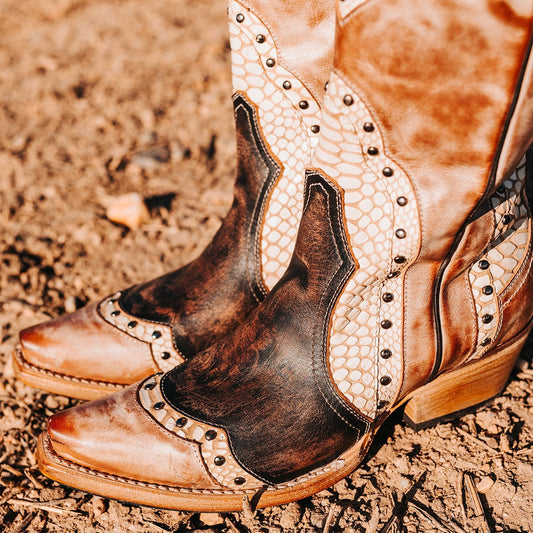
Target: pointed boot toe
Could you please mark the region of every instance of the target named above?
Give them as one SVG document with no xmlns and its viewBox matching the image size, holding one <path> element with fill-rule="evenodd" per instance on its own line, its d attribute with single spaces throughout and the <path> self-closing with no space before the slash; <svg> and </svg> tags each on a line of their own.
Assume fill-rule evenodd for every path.
<svg viewBox="0 0 533 533">
<path fill-rule="evenodd" d="M 94 399 L 118 390 L 133 382 L 146 377 L 159 370 L 154 361 L 151 345 L 128 334 L 106 320 L 100 310 L 105 304 L 106 300 L 101 303 L 90 305 L 73 313 L 23 330 L 20 334 L 20 344 L 14 352 L 14 366 L 18 377 L 29 385 L 80 399 Z"/>
</svg>

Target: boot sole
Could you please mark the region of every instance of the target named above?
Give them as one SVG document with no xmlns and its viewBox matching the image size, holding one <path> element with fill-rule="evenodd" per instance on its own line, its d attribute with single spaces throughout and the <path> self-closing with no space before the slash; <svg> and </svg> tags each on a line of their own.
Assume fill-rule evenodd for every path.
<svg viewBox="0 0 533 533">
<path fill-rule="evenodd" d="M 56 454 L 47 433 L 40 434 L 36 457 L 39 467 L 43 474 L 58 482 L 106 497 L 138 504 L 177 510 L 201 512 L 235 512 L 243 510 L 243 498 L 247 497 L 254 507 L 258 508 L 284 504 L 310 496 L 333 485 L 354 471 L 364 458 L 385 416 L 380 423 L 359 442 L 327 466 L 288 483 L 255 491 L 222 489 L 218 490 L 189 489 L 149 483 L 109 474 L 74 463 Z M 429 384 L 415 391 L 393 408 L 391 412 L 405 405 L 406 416 L 413 425 L 421 427 L 443 420 L 497 396 L 505 386 L 529 332 L 530 326 L 513 341 L 489 354 L 483 359 L 474 361 L 459 369 L 445 373 Z"/>
<path fill-rule="evenodd" d="M 126 385 L 112 383 L 86 379 L 69 376 L 38 367 L 25 360 L 23 354 L 21 347 L 17 346 L 13 351 L 12 358 L 15 376 L 29 386 L 52 393 L 83 400 L 92 400 L 100 398 L 123 389 Z"/>
</svg>

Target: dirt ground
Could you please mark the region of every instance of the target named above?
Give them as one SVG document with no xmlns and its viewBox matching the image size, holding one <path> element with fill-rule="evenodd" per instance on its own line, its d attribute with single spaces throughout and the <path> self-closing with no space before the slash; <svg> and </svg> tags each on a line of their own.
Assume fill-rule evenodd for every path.
<svg viewBox="0 0 533 533">
<path fill-rule="evenodd" d="M 183 513 L 128 505 L 65 488 L 44 478 L 36 468 L 33 449 L 47 416 L 76 402 L 29 388 L 14 380 L 9 358 L 21 328 L 77 308 L 119 289 L 168 271 L 194 257 L 213 235 L 231 202 L 234 165 L 234 149 L 228 41 L 224 1 L 141 0 L 0 0 L 0 327 L 1 334 L 0 435 L 0 530 L 8 533 L 67 532 L 123 532 L 246 531 L 447 532 L 529 532 L 533 521 L 533 406 L 531 350 L 526 350 L 510 385 L 494 403 L 462 419 L 417 432 L 405 427 L 399 414 L 387 424 L 366 462 L 350 478 L 307 500 L 279 508 L 223 515 Z M 106 219 L 106 207 L 115 196 L 137 191 L 149 206 L 150 218 L 139 230 L 129 230 Z M 487 522 L 477 516 L 465 485 L 470 478 L 480 491 Z"/>
</svg>

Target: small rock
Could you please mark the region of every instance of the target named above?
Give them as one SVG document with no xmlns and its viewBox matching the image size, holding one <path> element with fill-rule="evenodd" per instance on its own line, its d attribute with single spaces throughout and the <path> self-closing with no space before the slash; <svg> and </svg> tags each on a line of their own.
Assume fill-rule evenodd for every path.
<svg viewBox="0 0 533 533">
<path fill-rule="evenodd" d="M 280 520 L 280 526 L 284 529 L 291 529 L 295 528 L 300 521 L 302 516 L 302 509 L 300 503 L 294 502 L 288 505 L 282 512 Z"/>
<path fill-rule="evenodd" d="M 107 503 L 105 499 L 100 497 L 93 497 L 91 502 L 92 504 L 93 511 L 94 517 L 98 517 L 100 516 L 107 511 Z"/>
<path fill-rule="evenodd" d="M 132 156 L 131 163 L 145 169 L 153 169 L 169 161 L 170 159 L 170 150 L 166 145 L 161 147 L 155 147 L 150 149 L 137 152 Z"/>
<path fill-rule="evenodd" d="M 60 403 L 56 396 L 51 395 L 47 395 L 44 401 L 45 405 L 50 409 L 54 410 L 60 408 Z"/>
<path fill-rule="evenodd" d="M 200 513 L 199 518 L 202 523 L 208 526 L 215 526 L 224 523 L 224 519 L 217 513 Z"/>
<path fill-rule="evenodd" d="M 114 199 L 109 203 L 106 214 L 107 218 L 113 222 L 121 224 L 131 229 L 138 229 L 149 217 L 149 212 L 141 196 L 137 193 L 130 193 L 118 197 Z"/>
<path fill-rule="evenodd" d="M 65 299 L 64 307 L 66 313 L 72 313 L 76 311 L 76 300 L 74 296 L 70 296 Z"/>
<path fill-rule="evenodd" d="M 491 477 L 487 476 L 485 476 L 477 483 L 476 488 L 479 493 L 484 494 L 486 493 L 491 489 L 495 482 Z"/>
</svg>

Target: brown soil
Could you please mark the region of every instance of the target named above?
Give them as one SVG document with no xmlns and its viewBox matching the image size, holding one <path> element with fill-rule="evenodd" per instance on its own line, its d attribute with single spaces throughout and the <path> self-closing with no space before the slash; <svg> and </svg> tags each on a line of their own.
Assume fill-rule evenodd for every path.
<svg viewBox="0 0 533 533">
<path fill-rule="evenodd" d="M 394 513 L 404 517 L 402 527 L 395 523 L 390 531 L 426 532 L 439 531 L 484 531 L 467 495 L 463 503 L 462 474 L 469 473 L 485 492 L 481 499 L 493 532 L 527 532 L 533 522 L 533 373 L 528 352 L 504 394 L 491 405 L 451 423 L 418 432 L 406 428 L 398 415 L 386 425 L 367 462 L 351 477 L 310 499 L 279 508 L 228 515 L 170 512 L 109 501 L 52 483 L 37 472 L 33 453 L 37 435 L 45 426 L 47 416 L 76 402 L 34 390 L 14 380 L 9 358 L 20 328 L 72 310 L 125 286 L 167 272 L 197 255 L 215 231 L 231 201 L 234 164 L 229 55 L 224 2 L 207 1 L 73 0 L 3 0 L 0 6 L 0 236 L 0 309 L 2 377 L 0 383 L 0 530 L 8 532 L 38 532 L 317 531 L 378 532 L 392 516 L 395 502 L 406 496 Z M 140 192 L 150 209 L 150 220 L 135 232 L 114 224 L 105 218 L 105 207 L 112 198 L 131 191 Z M 426 517 L 416 501 L 426 506 L 432 516 Z"/>
</svg>

